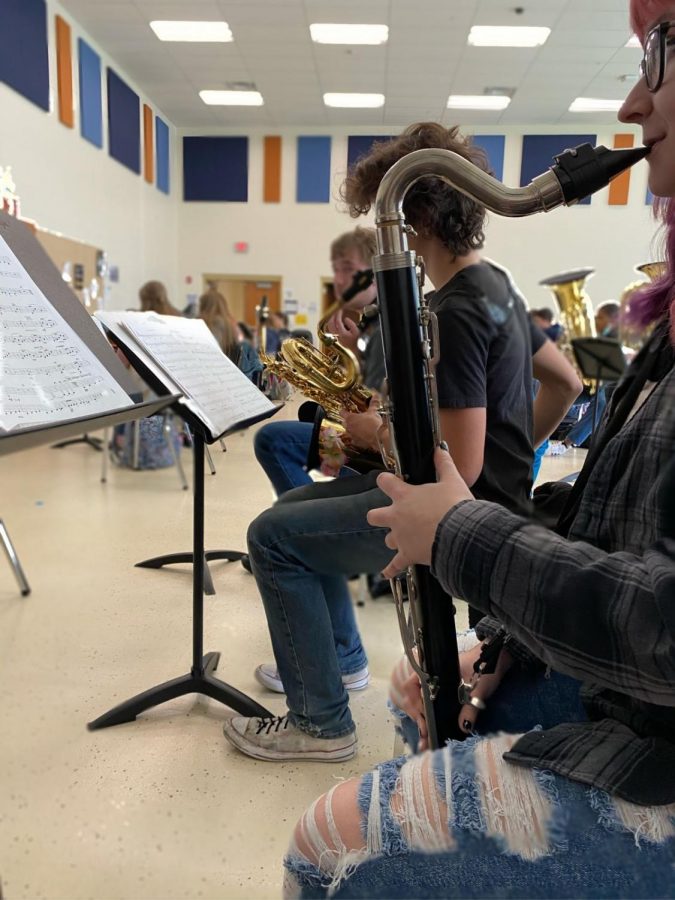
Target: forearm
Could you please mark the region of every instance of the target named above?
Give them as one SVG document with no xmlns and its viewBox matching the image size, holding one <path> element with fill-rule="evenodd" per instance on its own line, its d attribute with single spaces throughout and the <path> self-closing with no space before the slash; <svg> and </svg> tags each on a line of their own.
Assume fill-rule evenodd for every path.
<svg viewBox="0 0 675 900">
<path fill-rule="evenodd" d="M 433 572 L 446 590 L 496 618 L 539 657 L 559 671 L 660 705 L 675 706 L 675 617 L 672 600 L 675 595 L 675 540 L 663 539 L 639 557 L 628 553 L 608 554 L 586 543 L 570 542 L 495 505 L 476 500 L 456 505 L 439 524 L 433 550 Z"/>
<path fill-rule="evenodd" d="M 561 386 L 553 386 L 542 384 L 538 392 L 533 405 L 533 445 L 536 449 L 553 433 L 563 419 L 577 395 L 572 396 L 570 391 Z"/>
</svg>

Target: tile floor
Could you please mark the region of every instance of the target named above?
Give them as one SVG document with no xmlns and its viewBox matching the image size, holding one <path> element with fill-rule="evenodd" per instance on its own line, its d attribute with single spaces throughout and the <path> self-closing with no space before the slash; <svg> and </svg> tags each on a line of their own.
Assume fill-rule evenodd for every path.
<svg viewBox="0 0 675 900">
<path fill-rule="evenodd" d="M 107 484 L 100 484 L 101 456 L 83 444 L 60 450 L 40 448 L 0 459 L 0 509 L 33 591 L 22 599 L 5 558 L 0 559 L 0 877 L 6 900 L 46 898 L 50 900 L 277 897 L 280 892 L 282 858 L 292 826 L 307 804 L 336 780 L 359 773 L 392 754 L 393 738 L 384 705 L 388 673 L 401 647 L 391 599 L 368 600 L 357 610 L 373 673 L 372 686 L 350 698 L 360 735 L 360 755 L 348 764 L 264 764 L 239 755 L 225 743 L 220 730 L 227 708 L 195 695 L 153 709 L 134 722 L 92 733 L 85 724 L 123 699 L 189 670 L 191 655 L 191 584 L 189 567 L 158 571 L 134 568 L 134 563 L 150 556 L 191 548 L 191 493 L 180 489 L 175 469 L 144 473 L 112 468 Z M 211 565 L 217 596 L 205 598 L 205 649 L 222 651 L 218 676 L 281 714 L 284 699 L 267 693 L 253 680 L 254 665 L 273 657 L 254 580 L 237 562 Z M 214 448 L 217 476 L 206 478 L 206 547 L 243 549 L 247 522 L 272 502 L 271 489 L 254 460 L 251 430 L 227 440 L 227 455 Z M 544 460 L 544 477 L 557 478 L 581 467 L 582 451 Z M 281 415 L 293 416 L 292 402 Z"/>
</svg>

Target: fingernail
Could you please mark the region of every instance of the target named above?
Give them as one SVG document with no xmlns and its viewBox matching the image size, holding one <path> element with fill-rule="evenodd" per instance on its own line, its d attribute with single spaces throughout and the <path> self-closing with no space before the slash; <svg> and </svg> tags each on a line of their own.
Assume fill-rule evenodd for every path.
<svg viewBox="0 0 675 900">
<path fill-rule="evenodd" d="M 463 729 L 469 733 L 469 734 L 473 734 L 473 725 L 471 721 L 467 719 L 466 718 L 463 722 Z"/>
</svg>

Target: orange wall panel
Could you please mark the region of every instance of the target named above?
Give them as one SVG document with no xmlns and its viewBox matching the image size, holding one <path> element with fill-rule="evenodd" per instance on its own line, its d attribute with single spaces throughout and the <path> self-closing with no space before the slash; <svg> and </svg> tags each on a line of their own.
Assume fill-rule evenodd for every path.
<svg viewBox="0 0 675 900">
<path fill-rule="evenodd" d="M 74 128 L 73 84 L 71 38 L 71 28 L 65 20 L 57 15 L 55 20 L 56 26 L 58 97 L 59 120 L 68 127 Z"/>
<path fill-rule="evenodd" d="M 629 196 L 631 169 L 629 169 L 624 172 L 613 179 L 610 184 L 609 189 L 609 205 L 627 205 Z M 614 137 L 614 149 L 627 149 L 634 147 L 634 136 L 631 134 L 616 134 Z"/>
<path fill-rule="evenodd" d="M 270 203 L 279 203 L 281 200 L 281 136 L 266 136 L 264 139 L 264 170 L 263 201 Z"/>
<path fill-rule="evenodd" d="M 143 142 L 144 150 L 144 179 L 150 184 L 154 183 L 154 141 L 153 114 L 151 109 L 148 105 L 144 104 L 143 109 L 143 130 L 144 138 Z"/>
</svg>

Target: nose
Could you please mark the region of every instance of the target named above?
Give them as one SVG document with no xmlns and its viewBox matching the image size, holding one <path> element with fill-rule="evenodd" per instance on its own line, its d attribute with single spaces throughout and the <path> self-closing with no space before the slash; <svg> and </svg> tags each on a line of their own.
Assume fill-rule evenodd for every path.
<svg viewBox="0 0 675 900">
<path fill-rule="evenodd" d="M 620 122 L 628 124 L 642 124 L 652 108 L 652 96 L 647 87 L 645 78 L 642 76 L 629 93 L 618 113 L 618 118 Z"/>
</svg>

